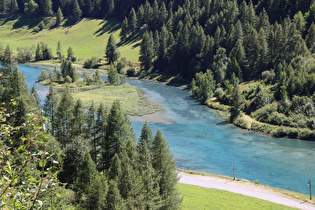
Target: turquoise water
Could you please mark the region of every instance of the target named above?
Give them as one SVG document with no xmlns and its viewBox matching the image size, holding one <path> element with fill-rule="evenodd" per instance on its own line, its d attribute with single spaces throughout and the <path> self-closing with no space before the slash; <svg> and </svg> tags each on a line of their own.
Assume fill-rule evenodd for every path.
<svg viewBox="0 0 315 210">
<path fill-rule="evenodd" d="M 127 82 L 142 89 L 149 100 L 160 104 L 166 109 L 158 116 L 166 123 L 157 123 L 149 122 L 154 132 L 160 127 L 177 161 L 177 167 L 181 168 L 201 171 L 210 173 L 233 176 L 232 163 L 235 162 L 236 168 L 236 177 L 247 179 L 251 181 L 258 180 L 263 184 L 284 189 L 292 190 L 307 194 L 309 189 L 307 183 L 309 179 L 315 180 L 315 169 L 314 165 L 315 155 L 315 142 L 311 142 L 289 139 L 282 139 L 261 135 L 236 128 L 222 121 L 220 117 L 213 111 L 195 101 L 189 92 L 175 87 L 155 83 L 136 80 L 127 80 Z M 20 65 L 20 69 L 24 74 L 28 83 L 32 86 L 36 80 L 42 68 L 32 67 L 24 65 Z M 132 119 L 132 124 L 138 137 L 144 121 L 138 119 Z M 37 84 L 35 86 L 40 94 L 43 96 L 47 93 L 47 88 Z"/>
</svg>

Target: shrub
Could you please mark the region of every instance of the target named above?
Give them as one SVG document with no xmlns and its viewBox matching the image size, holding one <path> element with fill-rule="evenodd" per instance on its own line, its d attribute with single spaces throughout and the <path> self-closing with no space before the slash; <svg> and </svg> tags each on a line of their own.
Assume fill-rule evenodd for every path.
<svg viewBox="0 0 315 210">
<path fill-rule="evenodd" d="M 136 74 L 136 69 L 133 67 L 127 70 L 127 76 L 130 77 L 134 77 Z"/>
<path fill-rule="evenodd" d="M 47 71 L 46 70 L 42 70 L 40 73 L 40 75 L 38 77 L 38 81 L 43 81 L 49 78 L 49 75 Z"/>
<path fill-rule="evenodd" d="M 254 184 L 259 185 L 260 184 L 259 180 L 254 180 Z"/>
<path fill-rule="evenodd" d="M 65 82 L 68 83 L 72 83 L 72 79 L 68 74 L 65 78 Z"/>
<path fill-rule="evenodd" d="M 88 58 L 84 63 L 83 68 L 97 68 L 97 64 L 99 61 L 100 60 L 96 57 L 91 57 L 93 58 Z"/>
<path fill-rule="evenodd" d="M 214 96 L 217 97 L 221 97 L 224 93 L 224 92 L 222 88 L 217 88 L 214 93 Z"/>
</svg>

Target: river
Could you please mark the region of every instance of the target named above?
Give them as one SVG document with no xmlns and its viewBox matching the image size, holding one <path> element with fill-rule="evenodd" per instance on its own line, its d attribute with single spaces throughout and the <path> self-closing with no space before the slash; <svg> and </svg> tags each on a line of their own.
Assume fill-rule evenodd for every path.
<svg viewBox="0 0 315 210">
<path fill-rule="evenodd" d="M 136 80 L 127 80 L 127 82 L 142 89 L 148 99 L 161 105 L 166 109 L 157 116 L 161 120 L 157 123 L 152 119 L 149 123 L 155 133 L 158 128 L 160 128 L 168 142 L 171 150 L 176 158 L 178 168 L 194 170 L 221 175 L 233 176 L 233 170 L 232 163 L 235 162 L 236 173 L 236 177 L 250 180 L 251 181 L 258 180 L 262 184 L 268 185 L 279 188 L 296 191 L 302 193 L 308 194 L 309 187 L 307 183 L 310 179 L 315 181 L 315 142 L 311 142 L 282 138 L 275 138 L 239 129 L 222 121 L 219 115 L 214 111 L 200 104 L 192 98 L 188 91 L 175 87 L 152 82 Z M 19 65 L 22 73 L 26 76 L 26 80 L 31 87 L 34 83 L 39 94 L 44 97 L 47 92 L 47 88 L 35 82 L 40 72 L 43 68 L 24 65 Z M 139 136 L 144 121 L 140 118 L 131 118 L 136 135 Z"/>
</svg>

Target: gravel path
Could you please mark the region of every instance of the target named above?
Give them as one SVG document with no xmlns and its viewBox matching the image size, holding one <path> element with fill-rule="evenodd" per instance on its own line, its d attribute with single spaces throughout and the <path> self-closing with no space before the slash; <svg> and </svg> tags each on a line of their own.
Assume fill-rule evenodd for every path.
<svg viewBox="0 0 315 210">
<path fill-rule="evenodd" d="M 180 178 L 179 182 L 181 183 L 200 186 L 202 187 L 219 189 L 220 190 L 224 190 L 245 195 L 254 197 L 265 200 L 284 205 L 301 209 L 309 210 L 313 209 L 315 210 L 315 206 L 311 206 L 311 204 L 289 198 L 258 186 L 246 183 L 227 180 L 222 179 L 215 177 L 209 177 L 197 175 L 186 174 L 182 172 L 178 172 L 178 175 Z"/>
</svg>

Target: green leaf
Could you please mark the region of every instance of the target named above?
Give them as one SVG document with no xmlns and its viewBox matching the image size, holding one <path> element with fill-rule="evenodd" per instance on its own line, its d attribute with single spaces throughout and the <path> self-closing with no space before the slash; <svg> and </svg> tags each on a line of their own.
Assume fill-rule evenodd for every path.
<svg viewBox="0 0 315 210">
<path fill-rule="evenodd" d="M 58 193 L 55 195 L 58 197 L 62 197 L 62 194 Z"/>
<path fill-rule="evenodd" d="M 46 161 L 39 161 L 39 166 L 41 167 L 45 167 L 46 163 Z"/>
</svg>

